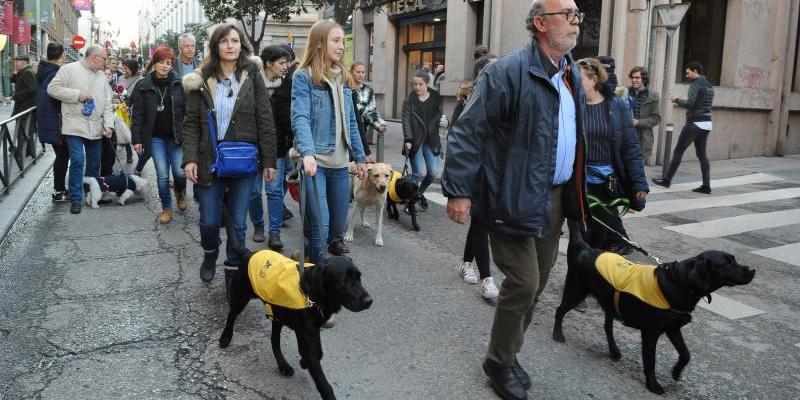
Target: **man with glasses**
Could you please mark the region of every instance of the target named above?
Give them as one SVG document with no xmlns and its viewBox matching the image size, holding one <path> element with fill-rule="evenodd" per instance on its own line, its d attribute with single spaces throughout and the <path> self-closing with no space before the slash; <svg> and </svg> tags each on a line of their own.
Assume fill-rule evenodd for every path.
<svg viewBox="0 0 800 400">
<path fill-rule="evenodd" d="M 517 359 L 517 353 L 521 350 L 525 333 L 532 319 L 534 307 L 558 255 L 558 243 L 564 216 L 584 222 L 588 211 L 585 195 L 585 146 L 581 118 L 585 104 L 580 74 L 569 53 L 576 44 L 583 16 L 573 0 L 534 0 L 525 24 L 533 37 L 531 43 L 487 66 L 465 108 L 449 135 L 442 187 L 448 199 L 448 214 L 455 222 L 463 223 L 470 214 L 470 198 L 475 195 L 480 209 L 476 214 L 489 230 L 490 243 L 496 263 L 506 277 L 501 286 L 487 355 L 483 367 L 496 392 L 504 399 L 526 399 L 531 380 Z"/>
<path fill-rule="evenodd" d="M 61 102 L 62 131 L 69 148 L 69 193 L 71 204 L 70 212 L 74 214 L 80 213 L 83 192 L 82 188 L 84 171 L 86 176 L 99 177 L 101 154 L 101 136 L 111 137 L 113 125 L 112 96 L 104 71 L 107 56 L 106 50 L 99 46 L 94 45 L 87 48 L 85 57 L 82 61 L 64 65 L 57 72 L 48 86 L 46 94 Z"/>
</svg>

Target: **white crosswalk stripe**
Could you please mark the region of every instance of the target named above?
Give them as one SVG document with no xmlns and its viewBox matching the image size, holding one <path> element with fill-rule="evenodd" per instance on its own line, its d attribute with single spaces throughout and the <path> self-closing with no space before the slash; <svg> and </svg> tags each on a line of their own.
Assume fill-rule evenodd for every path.
<svg viewBox="0 0 800 400">
<path fill-rule="evenodd" d="M 800 242 L 781 246 L 759 250 L 753 251 L 752 253 L 797 266 L 800 266 Z M 794 210 L 796 211 L 800 213 L 800 210 Z"/>
<path fill-rule="evenodd" d="M 651 216 L 655 215 L 675 213 L 685 211 L 719 207 L 726 207 L 761 202 L 772 201 L 800 197 L 800 187 L 789 188 L 770 190 L 763 190 L 755 192 L 690 199 L 679 199 L 648 202 L 647 207 L 644 211 L 631 214 L 627 214 L 625 218 L 638 218 Z"/>
<path fill-rule="evenodd" d="M 701 238 L 721 237 L 755 230 L 771 228 L 796 224 L 800 224 L 800 210 L 794 209 L 763 213 L 749 214 L 726 218 L 717 219 L 695 223 L 664 227 L 666 229 L 694 237 Z"/>
</svg>

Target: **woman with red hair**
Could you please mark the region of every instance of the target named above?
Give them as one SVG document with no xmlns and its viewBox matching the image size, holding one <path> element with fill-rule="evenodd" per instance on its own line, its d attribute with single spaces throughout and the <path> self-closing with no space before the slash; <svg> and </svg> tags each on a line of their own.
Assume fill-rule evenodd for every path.
<svg viewBox="0 0 800 400">
<path fill-rule="evenodd" d="M 131 132 L 135 150 L 140 154 L 143 147 L 151 154 L 156 168 L 158 192 L 162 205 L 162 212 L 158 221 L 163 225 L 172 221 L 172 199 L 169 186 L 170 171 L 172 171 L 177 208 L 180 212 L 186 210 L 187 204 L 185 193 L 186 185 L 186 177 L 181 165 L 183 156 L 182 143 L 183 122 L 186 104 L 181 77 L 171 69 L 174 56 L 173 51 L 165 46 L 155 51 L 151 60 L 151 72 L 145 75 L 135 88 Z"/>
</svg>

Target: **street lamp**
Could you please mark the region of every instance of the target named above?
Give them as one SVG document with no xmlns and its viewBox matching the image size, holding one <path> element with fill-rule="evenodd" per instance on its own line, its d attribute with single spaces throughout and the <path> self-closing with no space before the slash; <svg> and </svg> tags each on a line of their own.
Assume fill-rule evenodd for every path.
<svg viewBox="0 0 800 400">
<path fill-rule="evenodd" d="M 662 22 L 659 26 L 665 28 L 666 32 L 666 36 L 664 70 L 661 95 L 661 117 L 659 125 L 659 132 L 660 136 L 664 136 L 665 140 L 659 140 L 657 145 L 656 156 L 662 158 L 662 177 L 666 176 L 666 172 L 669 163 L 671 142 L 671 131 L 669 132 L 665 129 L 667 112 L 672 105 L 669 96 L 671 77 L 673 73 L 669 59 L 672 47 L 672 38 L 689 8 L 691 3 L 683 3 L 675 4 L 670 0 L 670 3 L 657 6 L 655 8 Z"/>
</svg>

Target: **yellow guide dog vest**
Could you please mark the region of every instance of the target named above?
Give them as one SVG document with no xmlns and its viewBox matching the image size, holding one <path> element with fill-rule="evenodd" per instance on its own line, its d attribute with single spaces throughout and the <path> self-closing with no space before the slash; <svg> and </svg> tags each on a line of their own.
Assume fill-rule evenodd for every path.
<svg viewBox="0 0 800 400">
<path fill-rule="evenodd" d="M 300 276 L 297 268 L 298 262 L 286 257 L 279 253 L 269 250 L 262 250 L 253 254 L 248 265 L 248 272 L 252 288 L 258 297 L 264 301 L 266 310 L 269 318 L 273 318 L 272 305 L 293 309 L 302 309 L 310 307 L 312 303 L 300 289 Z M 306 267 L 312 267 L 314 264 L 305 264 Z"/>
<path fill-rule="evenodd" d="M 619 292 L 624 292 L 635 296 L 649 305 L 661 309 L 671 309 L 659 286 L 655 276 L 655 265 L 634 264 L 616 253 L 605 252 L 598 256 L 595 263 L 597 270 L 604 279 L 615 288 L 614 301 L 615 310 L 619 314 Z"/>
<path fill-rule="evenodd" d="M 399 179 L 402 178 L 402 173 L 393 170 L 388 187 L 389 188 L 388 193 L 391 200 L 396 203 L 403 203 L 402 199 L 397 195 L 396 190 L 396 184 Z"/>
</svg>

